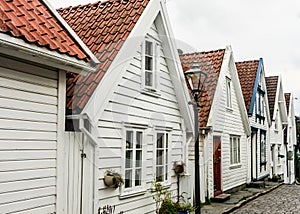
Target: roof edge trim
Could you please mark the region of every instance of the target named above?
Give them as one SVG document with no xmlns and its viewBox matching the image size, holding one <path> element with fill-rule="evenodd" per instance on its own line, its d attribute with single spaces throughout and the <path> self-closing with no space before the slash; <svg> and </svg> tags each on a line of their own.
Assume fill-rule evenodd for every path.
<svg viewBox="0 0 300 214">
<path fill-rule="evenodd" d="M 95 67 L 91 66 L 91 64 L 87 62 L 65 55 L 49 50 L 43 47 L 39 47 L 35 45 L 30 44 L 19 38 L 13 38 L 6 34 L 0 33 L 0 48 L 1 46 L 0 52 L 7 55 L 11 55 L 15 57 L 21 57 L 27 60 L 35 62 L 37 58 L 42 59 L 37 63 L 41 63 L 52 67 L 56 67 L 63 70 L 70 70 L 74 72 L 84 74 L 88 73 L 95 72 Z M 25 52 L 28 56 L 24 57 Z M 54 62 L 56 66 L 53 65 Z"/>
<path fill-rule="evenodd" d="M 71 36 L 79 45 L 88 56 L 91 60 L 90 62 L 91 66 L 95 67 L 97 63 L 98 65 L 100 62 L 97 58 L 83 42 L 79 37 L 73 30 L 59 14 L 54 7 L 50 4 L 48 0 L 41 0 L 46 6 L 50 11 L 52 13 L 68 32 Z"/>
<path fill-rule="evenodd" d="M 257 71 L 255 81 L 252 93 L 251 103 L 250 104 L 250 108 L 248 113 L 249 115 L 253 115 L 255 100 L 256 102 L 256 94 L 258 87 L 259 80 L 261 71 L 263 67 L 263 62 L 261 57 L 259 60 L 259 62 L 258 67 L 256 73 Z"/>
</svg>

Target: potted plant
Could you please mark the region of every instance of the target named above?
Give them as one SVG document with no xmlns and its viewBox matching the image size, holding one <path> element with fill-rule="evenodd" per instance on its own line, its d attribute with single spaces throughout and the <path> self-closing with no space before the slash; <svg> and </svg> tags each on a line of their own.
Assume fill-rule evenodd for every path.
<svg viewBox="0 0 300 214">
<path fill-rule="evenodd" d="M 171 198 L 171 193 L 166 188 L 162 186 L 160 182 L 155 181 L 152 188 L 150 188 L 150 193 L 151 191 L 154 201 L 155 199 L 156 205 L 156 213 L 159 214 L 166 214 L 164 213 L 173 214 L 186 214 L 195 210 L 195 209 L 190 203 L 185 201 L 182 195 L 181 194 L 181 198 L 180 202 L 173 202 Z"/>
<path fill-rule="evenodd" d="M 187 202 L 178 202 L 177 204 L 176 202 L 176 206 L 177 208 L 178 214 L 187 214 L 191 212 L 195 211 L 195 207 L 193 207 L 193 205 L 191 203 Z"/>
<path fill-rule="evenodd" d="M 106 186 L 110 187 L 117 188 L 123 185 L 124 183 L 124 181 L 122 177 L 119 173 L 112 170 L 107 170 L 104 176 L 104 182 Z"/>
<path fill-rule="evenodd" d="M 173 168 L 176 175 L 178 175 L 184 172 L 185 168 L 185 163 L 181 161 L 176 161 L 178 162 L 174 162 Z"/>
</svg>

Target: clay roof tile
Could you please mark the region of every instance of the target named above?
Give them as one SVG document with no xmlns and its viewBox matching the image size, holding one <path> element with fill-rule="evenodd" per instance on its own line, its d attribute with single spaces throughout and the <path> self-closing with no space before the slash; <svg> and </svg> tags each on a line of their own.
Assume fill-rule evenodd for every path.
<svg viewBox="0 0 300 214">
<path fill-rule="evenodd" d="M 10 1 L 6 0 L 1 2 L 0 13 L 0 32 L 22 39 L 26 42 L 34 44 L 43 47 L 50 49 L 48 50 L 56 51 L 62 54 L 66 53 L 67 55 L 76 57 L 77 59 L 88 61 L 89 58 L 71 36 L 64 27 L 52 13 L 49 9 L 46 4 L 38 0 L 18 0 Z M 67 42 L 63 43 L 65 39 Z"/>
</svg>

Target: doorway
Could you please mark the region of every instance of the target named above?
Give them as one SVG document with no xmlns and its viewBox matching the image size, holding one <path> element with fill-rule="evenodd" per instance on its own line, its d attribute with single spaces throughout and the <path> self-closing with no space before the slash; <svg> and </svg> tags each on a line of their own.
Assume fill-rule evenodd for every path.
<svg viewBox="0 0 300 214">
<path fill-rule="evenodd" d="M 219 136 L 214 136 L 213 139 L 213 164 L 214 182 L 214 196 L 217 196 L 221 194 L 222 193 L 221 180 L 221 142 L 221 137 Z"/>
</svg>

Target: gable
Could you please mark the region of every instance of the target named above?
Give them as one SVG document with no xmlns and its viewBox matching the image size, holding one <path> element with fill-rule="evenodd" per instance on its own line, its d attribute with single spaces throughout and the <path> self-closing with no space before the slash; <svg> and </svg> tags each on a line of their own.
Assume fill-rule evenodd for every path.
<svg viewBox="0 0 300 214">
<path fill-rule="evenodd" d="M 150 0 L 132 1 L 121 0 L 121 1 L 108 0 L 103 2 L 98 2 L 81 6 L 71 7 L 57 10 L 61 15 L 89 48 L 97 57 L 101 63 L 97 67 L 97 72 L 89 74 L 86 76 L 71 74 L 72 78 L 68 80 L 67 91 L 67 108 L 69 115 L 71 111 L 78 113 L 82 111 L 102 79 L 105 75 L 110 66 L 139 19 Z"/>
</svg>

